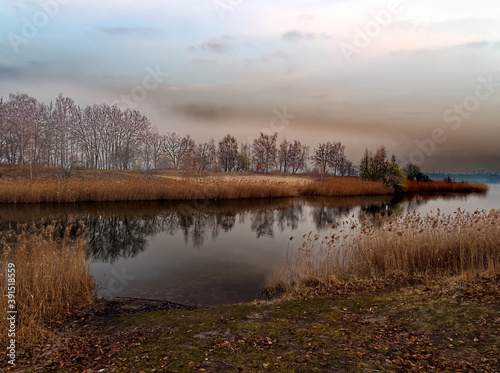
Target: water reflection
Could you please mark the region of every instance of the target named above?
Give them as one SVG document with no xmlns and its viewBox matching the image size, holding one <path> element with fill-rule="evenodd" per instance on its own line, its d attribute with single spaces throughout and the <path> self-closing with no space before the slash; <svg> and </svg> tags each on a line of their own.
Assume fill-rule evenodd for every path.
<svg viewBox="0 0 500 373">
<path fill-rule="evenodd" d="M 93 260 L 112 263 L 121 258 L 131 258 L 146 250 L 149 240 L 160 232 L 173 236 L 181 232 L 185 243 L 196 248 L 202 248 L 207 239 L 216 240 L 221 232 L 230 232 L 237 224 L 248 225 L 257 238 L 265 237 L 274 238 L 276 229 L 280 232 L 297 230 L 308 219 L 312 221 L 317 231 L 327 230 L 344 216 L 359 207 L 358 218 L 372 218 L 378 215 L 388 216 L 397 215 L 421 206 L 433 199 L 465 199 L 465 196 L 438 196 L 414 196 L 410 198 L 400 198 L 388 196 L 336 198 L 302 198 L 290 199 L 226 201 L 195 203 L 190 202 L 81 204 L 69 205 L 0 205 L 0 231 L 7 230 L 9 226 L 18 223 L 41 224 L 40 222 L 65 224 L 69 221 L 82 221 L 87 228 L 88 251 Z M 309 207 L 309 216 L 305 216 L 305 207 Z M 75 223 L 75 230 L 80 225 Z"/>
<path fill-rule="evenodd" d="M 179 202 L 104 203 L 65 205 L 0 205 L 0 231 L 8 230 L 9 224 L 24 223 L 41 225 L 53 222 L 64 224 L 72 220 L 75 232 L 81 220 L 87 228 L 88 251 L 92 261 L 92 270 L 97 281 L 105 288 L 109 283 L 110 273 L 120 273 L 125 268 L 127 274 L 134 278 L 119 295 L 163 299 L 189 304 L 215 304 L 253 300 L 257 297 L 270 268 L 281 261 L 288 245 L 300 244 L 294 241 L 290 244 L 289 237 L 293 235 L 299 236 L 310 231 L 317 233 L 328 231 L 348 213 L 349 217 L 375 219 L 381 215 L 398 215 L 430 203 L 446 204 L 447 200 L 455 206 L 464 203 L 465 197 L 454 195 L 437 196 L 431 195 L 396 198 L 390 196 L 335 198 L 305 198 L 262 200 Z"/>
</svg>

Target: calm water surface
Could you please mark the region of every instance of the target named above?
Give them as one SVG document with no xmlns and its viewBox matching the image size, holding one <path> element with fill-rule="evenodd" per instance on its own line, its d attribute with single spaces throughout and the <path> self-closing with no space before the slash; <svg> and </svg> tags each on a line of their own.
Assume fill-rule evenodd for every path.
<svg viewBox="0 0 500 373">
<path fill-rule="evenodd" d="M 282 262 L 288 246 L 293 249 L 300 245 L 304 233 L 328 233 L 333 223 L 339 222 L 346 213 L 357 218 L 382 212 L 389 214 L 404 214 L 415 210 L 425 215 L 435 213 L 439 207 L 442 213 L 452 214 L 459 208 L 470 211 L 500 209 L 500 184 L 492 184 L 487 195 L 450 195 L 427 197 L 419 196 L 398 201 L 390 197 L 340 198 L 312 198 L 184 203 L 155 203 L 95 204 L 56 206 L 50 205 L 0 206 L 0 222 L 3 231 L 8 223 L 25 222 L 82 220 L 88 228 L 87 240 L 91 261 L 91 270 L 99 285 L 99 295 L 106 297 L 132 297 L 167 300 L 190 305 L 211 305 L 249 301 L 261 297 L 260 292 L 271 269 Z"/>
</svg>

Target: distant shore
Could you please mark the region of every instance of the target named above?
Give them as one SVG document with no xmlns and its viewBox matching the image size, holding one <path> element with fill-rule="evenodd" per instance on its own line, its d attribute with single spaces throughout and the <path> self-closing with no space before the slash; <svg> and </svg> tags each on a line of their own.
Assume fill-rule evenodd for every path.
<svg viewBox="0 0 500 373">
<path fill-rule="evenodd" d="M 5 174 L 0 180 L 0 203 L 16 204 L 21 203 L 62 203 L 95 202 L 156 201 L 179 200 L 221 200 L 274 198 L 305 196 L 319 196 L 332 197 L 390 195 L 396 193 L 381 181 L 369 181 L 354 177 L 333 177 L 323 178 L 314 174 L 287 175 L 279 174 L 190 172 L 171 170 L 142 171 L 136 170 L 78 170 L 64 178 L 59 178 L 50 170 L 36 172 L 35 176 L 24 173 L 20 174 Z M 432 193 L 485 193 L 488 189 L 486 185 L 474 183 L 437 181 L 421 182 L 407 180 L 405 194 Z"/>
</svg>

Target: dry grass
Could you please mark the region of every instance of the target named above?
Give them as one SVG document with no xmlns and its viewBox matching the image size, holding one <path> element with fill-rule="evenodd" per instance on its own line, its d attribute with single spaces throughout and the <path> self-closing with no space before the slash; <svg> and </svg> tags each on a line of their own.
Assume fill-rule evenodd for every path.
<svg viewBox="0 0 500 373">
<path fill-rule="evenodd" d="M 264 198 L 291 197 L 298 193 L 293 185 L 283 182 L 262 181 L 254 182 L 236 180 L 220 182 L 213 180 L 188 180 L 133 178 L 122 180 L 89 180 L 76 178 L 65 181 L 52 180 L 22 181 L 15 180 L 0 180 L 0 203 L 41 203 L 50 202 L 55 203 L 129 201 L 225 199 Z"/>
<path fill-rule="evenodd" d="M 359 224 L 356 220 L 345 219 L 340 227 L 334 229 L 334 233 L 322 239 L 318 236 L 304 235 L 304 241 L 297 252 L 288 252 L 286 263 L 281 267 L 275 269 L 268 279 L 268 289 L 277 289 L 294 294 L 308 293 L 311 286 L 320 287 L 329 287 L 335 284 L 369 280 L 384 280 L 390 278 L 398 278 L 408 282 L 419 280 L 433 280 L 455 276 L 472 276 L 477 275 L 494 276 L 500 274 L 500 210 L 485 211 L 465 212 L 459 210 L 454 216 L 440 214 L 423 217 L 416 213 L 404 217 L 388 219 L 380 228 L 370 224 Z"/>
<path fill-rule="evenodd" d="M 322 181 L 317 181 L 309 183 L 298 188 L 301 195 L 314 196 L 325 196 L 329 197 L 348 196 L 382 195 L 391 194 L 394 192 L 382 182 L 378 182 L 363 180 L 359 178 L 337 177 L 332 177 Z"/>
<path fill-rule="evenodd" d="M 247 174 L 215 175 L 208 173 L 199 178 L 165 171 L 153 173 L 134 171 L 98 171 L 86 170 L 65 180 L 41 176 L 32 180 L 22 177 L 11 178 L 7 177 L 0 178 L 0 203 L 51 203 L 149 201 L 170 200 L 237 199 L 292 197 L 297 195 L 334 197 L 392 195 L 394 190 L 380 182 L 367 181 L 359 178 L 332 177 L 322 181 L 295 175 L 259 175 Z M 437 193 L 456 193 L 487 192 L 487 187 L 481 184 L 434 182 L 423 183 L 408 181 L 408 193 L 430 192 Z"/>
<path fill-rule="evenodd" d="M 18 348 L 26 349 L 36 344 L 42 343 L 49 333 L 50 327 L 61 322 L 80 308 L 92 304 L 95 296 L 95 282 L 89 271 L 84 239 L 80 230 L 74 238 L 70 238 L 70 228 L 65 229 L 59 226 L 50 225 L 44 228 L 39 228 L 22 226 L 7 232 L 1 232 L 2 240 L 2 250 L 0 256 L 0 265 L 4 270 L 8 263 L 13 263 L 15 267 L 17 319 L 16 340 Z M 0 286 L 3 295 L 0 299 L 0 308 L 5 315 L 8 307 L 6 270 L 0 273 Z M 4 315 L 0 320 L 0 339 L 3 346 L 7 345 L 8 335 L 8 324 Z"/>
<path fill-rule="evenodd" d="M 421 182 L 409 180 L 406 181 L 407 187 L 407 193 L 485 193 L 488 191 L 488 187 L 483 184 L 474 183 L 458 182 L 432 181 L 426 182 Z"/>
</svg>

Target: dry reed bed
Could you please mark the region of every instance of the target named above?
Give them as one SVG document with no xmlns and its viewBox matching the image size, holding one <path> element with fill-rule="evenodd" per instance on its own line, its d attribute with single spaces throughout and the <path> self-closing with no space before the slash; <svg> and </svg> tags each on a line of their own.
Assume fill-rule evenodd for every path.
<svg viewBox="0 0 500 373">
<path fill-rule="evenodd" d="M 315 181 L 299 187 L 299 194 L 307 196 L 325 196 L 329 197 L 350 196 L 382 195 L 392 194 L 393 192 L 391 188 L 387 186 L 382 182 L 378 182 L 363 180 L 358 178 L 336 177 L 332 177 L 322 181 Z"/>
<path fill-rule="evenodd" d="M 59 226 L 50 225 L 44 228 L 40 228 L 21 226 L 6 232 L 0 232 L 2 238 L 0 256 L 0 265 L 2 269 L 6 268 L 7 262 L 15 264 L 16 296 L 17 315 L 16 342 L 18 348 L 25 349 L 42 342 L 48 336 L 51 325 L 61 322 L 81 308 L 91 305 L 95 298 L 95 282 L 89 270 L 87 256 L 84 248 L 85 242 L 82 233 L 77 231 L 77 236 L 71 239 L 69 233 L 70 227 L 66 228 Z M 0 274 L 0 285 L 3 295 L 0 299 L 0 308 L 4 313 L 8 308 L 6 271 L 2 270 Z M 0 322 L 0 340 L 2 345 L 6 346 L 8 339 L 8 326 L 6 317 L 1 317 Z"/>
<path fill-rule="evenodd" d="M 406 180 L 407 188 L 407 193 L 485 193 L 488 191 L 488 187 L 484 184 L 461 182 L 453 182 L 437 181 L 421 182 L 409 180 Z"/>
<path fill-rule="evenodd" d="M 236 199 L 290 197 L 299 195 L 337 197 L 389 195 L 393 194 L 393 190 L 383 183 L 363 180 L 358 178 L 334 177 L 321 181 L 308 182 L 304 184 L 282 181 L 237 179 L 233 180 L 203 179 L 182 179 L 130 177 L 123 179 L 107 180 L 103 178 L 73 178 L 63 181 L 52 179 L 31 181 L 26 179 L 0 179 L 0 203 L 59 203 L 92 202 L 148 201 L 169 200 Z M 408 193 L 430 192 L 437 193 L 456 193 L 487 192 L 487 186 L 480 184 L 436 182 L 421 183 L 407 180 Z"/>
<path fill-rule="evenodd" d="M 307 293 L 312 287 L 328 288 L 339 284 L 367 280 L 385 280 L 391 278 L 398 278 L 406 282 L 418 280 L 438 280 L 445 277 L 482 275 L 493 276 L 500 274 L 500 210 L 470 212 L 459 211 L 453 215 L 435 215 L 422 217 L 418 213 L 390 219 L 378 227 L 370 223 L 361 224 L 354 220 L 345 218 L 340 227 L 335 227 L 330 235 L 322 239 L 318 236 L 304 235 L 304 241 L 297 251 L 287 253 L 286 263 L 274 270 L 268 278 L 268 290 L 278 289 L 293 294 Z"/>
<path fill-rule="evenodd" d="M 100 180 L 72 179 L 63 182 L 56 180 L 42 180 L 21 182 L 14 180 L 0 180 L 0 203 L 43 203 L 106 202 L 162 200 L 186 200 L 264 198 L 288 197 L 297 195 L 296 189 L 289 183 L 264 181 L 253 182 L 243 181 L 195 181 L 187 180 L 130 178 L 126 180 L 114 180 L 110 181 Z"/>
</svg>

